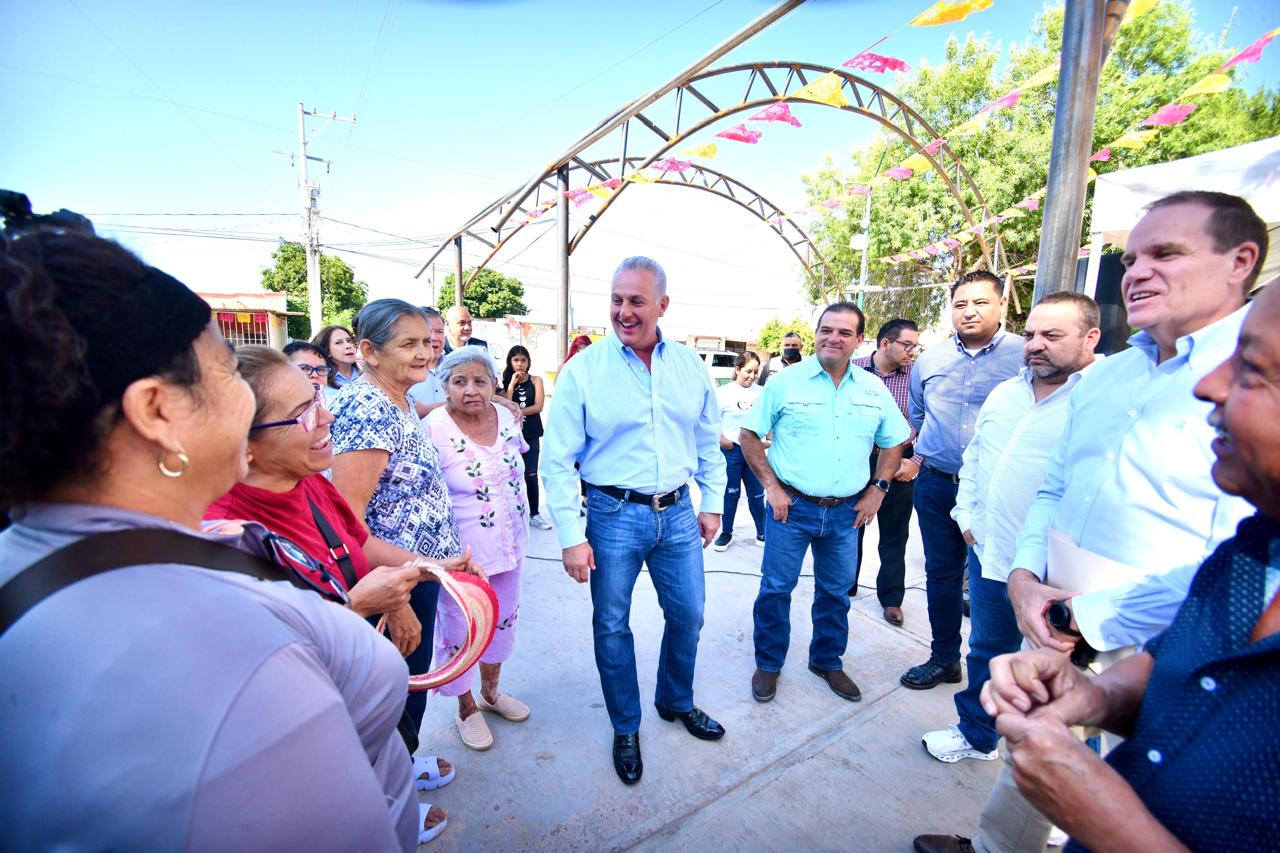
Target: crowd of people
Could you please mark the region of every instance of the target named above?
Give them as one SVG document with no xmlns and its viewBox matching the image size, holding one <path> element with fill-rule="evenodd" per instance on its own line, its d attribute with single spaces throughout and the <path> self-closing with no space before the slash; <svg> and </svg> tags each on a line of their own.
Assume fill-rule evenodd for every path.
<svg viewBox="0 0 1280 853">
<path fill-rule="evenodd" d="M 1123 259 L 1130 348 L 1102 358 L 1098 304 L 1069 290 L 1039 300 L 1020 335 L 1007 328 L 1004 281 L 985 270 L 963 274 L 948 290 L 955 336 L 922 351 L 918 324 L 899 317 L 879 326 L 870 355 L 855 356 L 868 332 L 859 306 L 837 301 L 818 312 L 812 358 L 790 334 L 776 359 L 745 351 L 719 389 L 696 352 L 663 336 L 659 323 L 670 305 L 665 270 L 651 258 L 625 258 L 611 280 L 609 337 L 575 339 L 549 394 L 526 347 L 512 346 L 501 369 L 461 305 L 441 312 L 388 298 L 366 304 L 353 321 L 284 347 L 227 347 L 206 304 L 179 282 L 109 241 L 68 230 L 42 230 L 4 242 L 2 326 L 19 354 L 7 367 L 0 506 L 11 525 L 0 534 L 0 642 L 8 698 L 0 713 L 0 775 L 10 793 L 0 811 L 15 848 L 243 847 L 408 850 L 444 832 L 448 814 L 416 797 L 454 781 L 456 768 L 418 743 L 428 695 L 406 685 L 469 643 L 467 613 L 438 584 L 445 571 L 480 577 L 498 602 L 493 637 L 474 665 L 436 691 L 458 701 L 453 723 L 465 748 L 487 751 L 495 742 L 485 714 L 520 724 L 532 709 L 501 689 L 502 669 L 515 647 L 530 529 L 554 530 L 569 578 L 590 586 L 594 651 L 620 781 L 642 781 L 641 699 L 630 613 L 637 576 L 647 568 L 664 617 L 653 708 L 699 740 L 719 741 L 727 730 L 694 701 L 694 676 L 706 597 L 703 550 L 730 548 L 741 496 L 753 522 L 740 558 L 761 561 L 753 614 L 753 699 L 775 700 L 789 647 L 792 593 L 811 553 L 814 591 L 807 668 L 844 701 L 863 698 L 844 662 L 867 525 L 879 527 L 876 595 L 886 623 L 903 626 L 907 540 L 914 511 L 924 549 L 930 655 L 899 678 L 913 691 L 956 683 L 956 722 L 922 735 L 924 750 L 944 764 L 1006 758 L 972 837 L 919 835 L 917 851 L 1042 851 L 1058 826 L 1074 849 L 1271 849 L 1280 835 L 1280 735 L 1273 725 L 1280 648 L 1280 292 L 1252 293 L 1268 246 L 1266 227 L 1242 198 L 1206 191 L 1162 198 L 1131 231 Z M 341 791 L 341 808 L 316 808 L 312 798 L 282 808 L 275 790 Z M 963 658 L 966 574 L 970 630 Z"/>
</svg>

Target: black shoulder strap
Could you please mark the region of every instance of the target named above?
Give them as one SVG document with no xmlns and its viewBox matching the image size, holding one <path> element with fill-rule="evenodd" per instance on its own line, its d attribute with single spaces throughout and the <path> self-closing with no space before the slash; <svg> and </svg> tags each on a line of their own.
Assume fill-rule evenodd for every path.
<svg viewBox="0 0 1280 853">
<path fill-rule="evenodd" d="M 29 610 L 51 595 L 83 579 L 120 568 L 159 563 L 174 563 L 237 573 L 269 581 L 285 580 L 302 589 L 314 591 L 302 581 L 273 563 L 222 543 L 168 529 L 134 529 L 99 534 L 83 538 L 48 555 L 17 574 L 0 589 L 0 636 Z"/>
<path fill-rule="evenodd" d="M 330 524 L 314 500 L 308 499 L 313 518 L 340 570 L 348 592 L 356 585 L 357 580 L 354 564 L 349 554 L 349 550 L 338 534 Z"/>
</svg>

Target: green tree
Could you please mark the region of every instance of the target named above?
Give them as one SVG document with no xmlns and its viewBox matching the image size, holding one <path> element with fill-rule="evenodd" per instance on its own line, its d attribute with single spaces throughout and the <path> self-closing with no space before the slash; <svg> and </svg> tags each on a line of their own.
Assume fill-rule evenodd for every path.
<svg viewBox="0 0 1280 853">
<path fill-rule="evenodd" d="M 766 322 L 762 327 L 758 337 L 759 348 L 774 356 L 780 354 L 782 337 L 793 331 L 799 334 L 802 340 L 802 354 L 812 354 L 814 347 L 814 333 L 807 320 L 803 318 L 797 318 L 784 322 L 776 316 Z M 766 353 L 761 353 L 762 357 L 767 357 Z"/>
<path fill-rule="evenodd" d="M 368 285 L 356 279 L 353 270 L 343 259 L 322 254 L 320 261 L 322 308 L 322 321 L 323 325 L 338 324 L 350 328 L 354 315 L 366 303 Z M 262 271 L 261 284 L 265 290 L 287 293 L 287 309 L 307 313 L 309 309 L 306 275 L 306 259 L 304 246 L 299 242 L 283 241 L 271 255 L 275 265 Z M 309 317 L 288 317 L 288 335 L 296 339 L 309 339 L 312 334 Z"/>
<path fill-rule="evenodd" d="M 936 171 L 905 181 L 890 181 L 874 190 L 870 232 L 870 284 L 909 289 L 867 294 L 868 329 L 896 316 L 932 323 L 946 300 L 944 286 L 963 271 L 985 265 L 978 239 L 938 257 L 891 266 L 874 262 L 876 258 L 929 244 L 969 224 Z M 1241 48 L 1208 49 L 1208 40 L 1193 30 L 1191 8 L 1182 0 L 1164 0 L 1120 31 L 1100 81 L 1093 150 L 1101 149 L 1214 69 Z M 1061 7 L 1043 12 L 1025 43 L 1010 45 L 1004 64 L 999 46 L 970 33 L 964 41 L 949 39 L 941 66 L 923 65 L 899 79 L 898 94 L 942 134 L 1059 57 L 1064 16 Z M 1015 109 L 996 111 L 982 132 L 946 142 L 975 180 L 991 213 L 999 212 L 1046 185 L 1057 87 L 1052 84 L 1025 91 Z M 1280 92 L 1264 86 L 1251 93 L 1236 86 L 1224 93 L 1195 98 L 1198 108 L 1185 123 L 1163 129 L 1141 149 L 1114 149 L 1109 162 L 1093 164 L 1099 172 L 1169 161 L 1280 134 Z M 847 188 L 901 162 L 916 150 L 895 137 L 880 136 L 853 153 L 851 165 L 830 158 L 804 180 L 812 203 L 847 198 Z M 849 248 L 850 236 L 860 230 L 863 207 L 860 199 L 816 221 L 810 231 L 840 281 L 857 281 L 861 254 Z M 1043 215 L 1039 211 L 1000 224 L 1001 269 L 1036 261 Z M 1017 295 L 1023 312 L 1029 309 L 1032 281 L 1022 281 Z M 995 249 L 989 233 L 983 237 L 989 250 Z M 1088 208 L 1081 240 L 1088 234 Z M 983 216 L 969 197 L 976 218 Z"/>
<path fill-rule="evenodd" d="M 486 268 L 481 270 L 464 292 L 463 303 L 475 318 L 494 318 L 509 315 L 523 315 L 529 312 L 523 301 L 524 285 L 517 279 Z M 439 305 L 443 311 L 453 305 L 455 298 L 455 274 L 449 273 L 439 293 Z M 464 270 L 464 280 L 471 275 L 472 270 Z"/>
</svg>

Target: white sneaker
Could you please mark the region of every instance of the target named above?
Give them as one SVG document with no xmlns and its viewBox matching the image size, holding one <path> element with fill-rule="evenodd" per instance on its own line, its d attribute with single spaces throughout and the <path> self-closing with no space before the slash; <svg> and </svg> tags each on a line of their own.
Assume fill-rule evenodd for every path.
<svg viewBox="0 0 1280 853">
<path fill-rule="evenodd" d="M 540 514 L 536 514 L 531 517 L 529 522 L 531 527 L 542 530 L 548 530 L 552 529 L 552 525 Z"/>
<path fill-rule="evenodd" d="M 998 750 L 983 752 L 975 749 L 954 724 L 944 730 L 928 732 L 922 737 L 922 743 L 927 751 L 935 758 L 946 763 L 954 763 L 966 758 L 989 761 L 998 759 Z"/>
<path fill-rule="evenodd" d="M 1051 830 L 1047 844 L 1048 847 L 1064 847 L 1069 840 L 1068 834 L 1054 825 Z"/>
</svg>

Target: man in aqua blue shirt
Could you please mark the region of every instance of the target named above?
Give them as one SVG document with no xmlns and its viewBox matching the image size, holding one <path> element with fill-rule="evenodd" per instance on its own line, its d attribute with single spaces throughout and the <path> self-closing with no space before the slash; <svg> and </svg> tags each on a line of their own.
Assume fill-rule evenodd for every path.
<svg viewBox="0 0 1280 853">
<path fill-rule="evenodd" d="M 890 392 L 880 380 L 849 362 L 863 340 L 865 317 L 853 303 L 839 302 L 825 308 L 815 330 L 815 356 L 773 377 L 743 423 L 739 442 L 746 460 L 763 485 L 768 503 L 761 585 L 754 607 L 754 641 L 757 669 L 752 679 L 752 696 L 761 703 L 773 699 L 790 640 L 790 602 L 806 551 L 812 548 L 814 559 L 813 633 L 808 655 L 809 670 L 825 680 L 835 694 L 853 702 L 861 699 L 860 689 L 843 670 L 841 658 L 848 642 L 849 589 L 856 576 L 857 532 L 876 515 L 901 461 L 902 446 L 911 432 Z M 881 448 L 873 482 L 868 462 L 873 445 Z M 773 440 L 767 460 L 761 438 L 772 432 Z"/>
<path fill-rule="evenodd" d="M 590 582 L 596 660 L 606 706 L 615 732 L 613 751 L 615 770 L 625 784 L 638 782 L 643 771 L 639 740 L 641 709 L 633 638 L 629 623 L 632 591 L 643 563 L 648 567 L 665 619 L 654 705 L 663 720 L 680 720 L 697 739 L 717 740 L 725 729 L 693 703 L 693 678 L 705 596 L 702 552 L 718 530 L 726 485 L 725 461 L 719 446 L 720 414 L 712 383 L 701 359 L 689 348 L 663 338 L 657 322 L 669 306 L 664 270 L 652 259 L 635 257 L 623 260 L 612 280 L 610 316 L 615 334 L 576 355 L 558 376 L 545 427 L 541 472 L 548 506 L 560 539 L 566 571 L 578 583 Z M 586 487 L 588 512 L 585 531 L 580 518 L 579 475 Z M 696 515 L 687 483 L 693 477 L 700 489 L 700 502 Z"/>
<path fill-rule="evenodd" d="M 932 636 L 930 656 L 924 663 L 911 667 L 900 677 L 900 684 L 911 689 L 929 689 L 942 682 L 957 683 L 962 680 L 960 658 L 963 603 L 962 585 L 967 559 L 967 543 L 951 515 L 957 492 L 963 452 L 972 439 L 979 411 L 991 391 L 1003 381 L 1017 374 L 1023 365 L 1022 340 L 1001 327 L 1006 298 L 1002 280 L 989 272 L 980 270 L 962 275 L 951 288 L 951 306 L 955 337 L 926 350 L 913 365 L 909 396 L 911 423 L 918 435 L 915 461 L 921 464 L 913 496 L 924 551 L 928 613 Z"/>
</svg>

